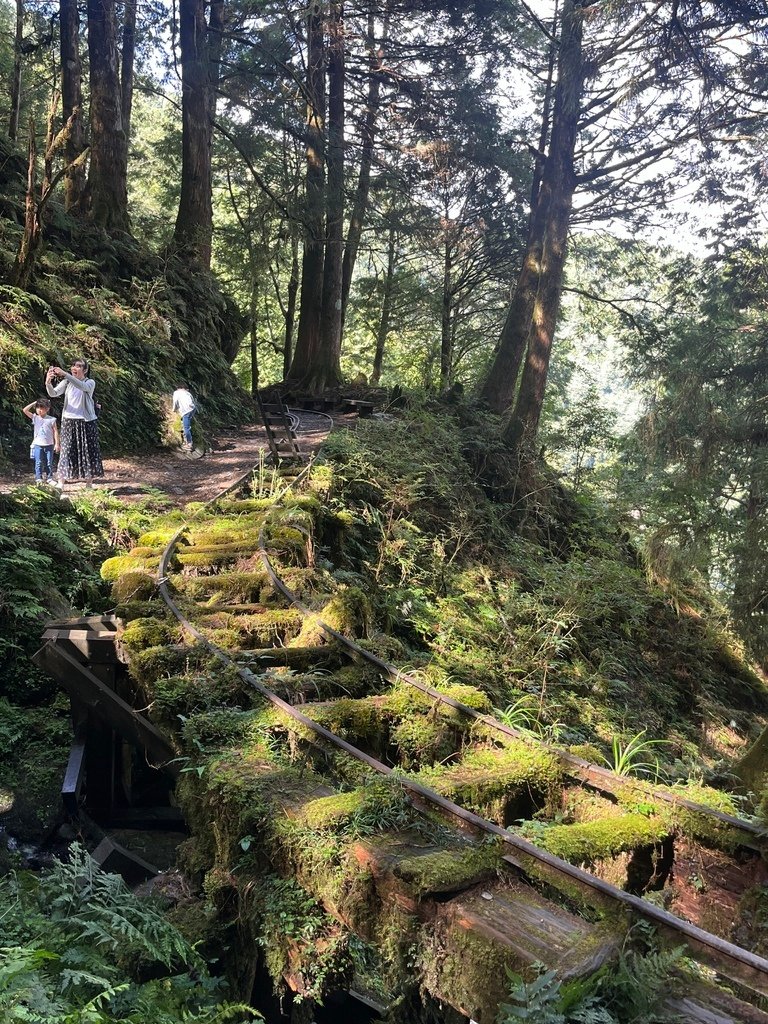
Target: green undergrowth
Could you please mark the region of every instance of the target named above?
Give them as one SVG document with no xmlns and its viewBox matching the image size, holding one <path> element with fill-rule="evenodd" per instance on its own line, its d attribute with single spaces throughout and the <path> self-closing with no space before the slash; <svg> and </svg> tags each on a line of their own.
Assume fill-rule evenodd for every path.
<svg viewBox="0 0 768 1024">
<path fill-rule="evenodd" d="M 170 412 L 170 394 L 182 383 L 188 384 L 201 403 L 196 429 L 232 424 L 254 417 L 250 397 L 242 390 L 230 368 L 245 327 L 241 315 L 212 276 L 179 260 L 151 252 L 125 235 L 115 239 L 64 214 L 55 197 L 47 211 L 44 246 L 38 254 L 35 272 L 28 291 L 5 284 L 0 288 L 3 315 L 0 325 L 0 352 L 4 387 L 0 399 L 0 450 L 4 459 L 21 460 L 29 443 L 28 423 L 19 410 L 42 392 L 46 368 L 51 364 L 68 368 L 75 356 L 89 359 L 102 408 L 99 426 L 103 452 L 138 451 L 169 441 L 179 426 Z M 18 250 L 23 221 L 24 178 L 17 175 L 15 153 L 3 151 L 0 163 L 0 188 L 6 213 L 15 207 L 19 218 L 5 217 L 0 235 L 0 276 L 7 281 Z M 53 413 L 60 414 L 61 400 L 54 399 Z"/>
<path fill-rule="evenodd" d="M 198 950 L 165 918 L 160 907 L 131 893 L 118 876 L 103 873 L 80 846 L 72 846 L 67 863 L 58 862 L 40 874 L 13 873 L 0 880 L 0 918 L 3 922 L 3 942 L 0 951 L 0 1009 L 4 1022 L 41 1021 L 98 1024 L 176 1024 L 180 1021 L 214 1024 L 225 1019 L 240 1024 L 260 1016 L 246 1006 L 228 1002 L 223 980 L 215 978 Z"/>
<path fill-rule="evenodd" d="M 54 681 L 29 659 L 41 647 L 43 631 L 48 620 L 103 611 L 111 606 L 110 592 L 99 575 L 99 563 L 116 548 L 133 543 L 157 514 L 158 502 L 149 500 L 129 508 L 98 491 L 64 502 L 48 489 L 29 487 L 0 496 L 0 736 L 0 777 L 3 783 L 4 829 L 21 841 L 34 840 L 44 832 L 59 811 L 60 788 L 71 740 L 69 701 Z M 4 843 L 0 870 L 8 866 Z"/>
<path fill-rule="evenodd" d="M 532 703 L 534 727 L 561 745 L 589 744 L 608 757 L 615 735 L 627 741 L 646 728 L 648 738 L 665 739 L 667 746 L 656 749 L 662 778 L 674 780 L 712 767 L 723 752 L 712 739 L 719 727 L 732 726 L 748 742 L 768 710 L 765 688 L 751 669 L 713 598 L 695 578 L 665 591 L 628 535 L 629 526 L 589 498 L 571 496 L 543 473 L 535 482 L 536 491 L 511 497 L 507 488 L 490 485 L 487 471 L 474 455 L 486 444 L 493 451 L 493 425 L 468 409 L 458 414 L 415 412 L 389 422 L 361 422 L 356 432 L 333 432 L 324 447 L 331 508 L 345 511 L 345 526 L 317 556 L 342 585 L 361 586 L 373 611 L 366 644 L 386 658 L 399 645 L 400 661 L 427 665 L 430 677 L 479 688 L 500 711 L 524 697 Z"/>
</svg>

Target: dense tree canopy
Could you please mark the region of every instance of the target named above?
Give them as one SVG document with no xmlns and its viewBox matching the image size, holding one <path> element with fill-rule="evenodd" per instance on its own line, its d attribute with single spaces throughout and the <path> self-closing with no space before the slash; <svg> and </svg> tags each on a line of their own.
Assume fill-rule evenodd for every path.
<svg viewBox="0 0 768 1024">
<path fill-rule="evenodd" d="M 313 3 L 182 0 L 181 5 L 90 0 L 86 10 L 68 0 L 31 7 L 22 1 L 2 7 L 3 121 L 28 160 L 25 228 L 13 274 L 16 282 L 34 289 L 35 263 L 57 198 L 71 216 L 114 236 L 129 236 L 221 278 L 245 314 L 250 329 L 235 365 L 248 386 L 285 379 L 293 388 L 320 390 L 354 378 L 445 391 L 457 383 L 474 389 L 501 418 L 502 437 L 522 459 L 548 452 L 581 487 L 600 480 L 610 495 L 637 507 L 724 590 L 758 649 L 764 632 L 766 580 L 745 553 L 764 542 L 764 266 L 765 119 L 768 76 L 765 5 L 756 2 L 521 0 L 317 0 Z M 630 407 L 643 413 L 620 454 Z"/>
</svg>

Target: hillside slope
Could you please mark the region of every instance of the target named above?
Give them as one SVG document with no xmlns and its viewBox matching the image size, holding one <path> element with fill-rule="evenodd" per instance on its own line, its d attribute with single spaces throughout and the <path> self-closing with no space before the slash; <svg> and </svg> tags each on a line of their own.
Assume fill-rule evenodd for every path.
<svg viewBox="0 0 768 1024">
<path fill-rule="evenodd" d="M 187 383 L 200 400 L 203 422 L 213 427 L 252 420 L 251 402 L 229 368 L 245 328 L 241 315 L 210 275 L 193 269 L 178 260 L 147 251 L 127 236 L 117 240 L 81 225 L 54 203 L 48 207 L 43 245 L 29 291 L 0 283 L 0 363 L 3 387 L 0 397 L 0 441 L 5 458 L 21 455 L 28 428 L 19 410 L 43 390 L 44 369 L 51 364 L 69 365 L 72 358 L 83 355 L 90 360 L 102 407 L 100 431 L 104 452 L 143 450 L 168 438 L 168 398 L 178 383 Z M 24 163 L 6 140 L 0 140 L 0 279 L 8 282 L 23 231 Z"/>
</svg>

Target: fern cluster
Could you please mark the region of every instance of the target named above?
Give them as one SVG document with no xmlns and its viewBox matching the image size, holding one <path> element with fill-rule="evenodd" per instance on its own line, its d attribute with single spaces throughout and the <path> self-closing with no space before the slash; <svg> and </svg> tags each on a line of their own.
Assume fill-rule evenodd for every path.
<svg viewBox="0 0 768 1024">
<path fill-rule="evenodd" d="M 0 951 L 0 1016 L 3 1021 L 36 1024 L 217 1024 L 226 1020 L 241 1024 L 258 1016 L 251 1008 L 222 1000 L 222 982 L 212 977 L 199 954 L 151 903 L 132 895 L 119 877 L 103 873 L 80 846 L 72 846 L 69 863 L 59 862 L 38 877 L 28 873 L 12 874 L 0 880 L 0 919 L 4 931 Z"/>
<path fill-rule="evenodd" d="M 526 1020 L 540 1024 L 674 1024 L 680 1017 L 665 1007 L 674 975 L 681 969 L 684 956 L 683 948 L 663 950 L 657 948 L 653 934 L 647 935 L 639 926 L 640 942 L 637 948 L 629 946 L 622 951 L 617 964 L 612 965 L 610 972 L 603 970 L 587 979 L 563 983 L 558 980 L 554 970 L 546 970 L 540 964 L 537 977 L 529 982 L 508 970 L 509 986 L 508 1002 L 500 1004 L 495 1024 L 510 1024 Z"/>
</svg>

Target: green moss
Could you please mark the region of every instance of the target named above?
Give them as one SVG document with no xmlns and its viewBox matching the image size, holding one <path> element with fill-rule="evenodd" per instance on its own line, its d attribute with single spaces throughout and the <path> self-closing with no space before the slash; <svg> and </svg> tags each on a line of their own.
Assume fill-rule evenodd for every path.
<svg viewBox="0 0 768 1024">
<path fill-rule="evenodd" d="M 184 568 L 216 566 L 223 563 L 252 555 L 257 549 L 257 541 L 242 541 L 240 542 L 193 546 L 183 549 L 177 553 L 177 561 Z"/>
<path fill-rule="evenodd" d="M 264 648 L 280 643 L 286 643 L 295 637 L 300 630 L 303 619 L 300 612 L 289 609 L 276 609 L 262 612 L 258 614 L 235 614 L 224 612 L 201 616 L 196 623 L 200 628 L 211 629 L 220 632 L 225 629 L 234 639 L 234 643 L 244 649 Z"/>
<path fill-rule="evenodd" d="M 422 715 L 413 714 L 411 717 L 402 719 L 392 731 L 392 739 L 398 747 L 403 767 L 408 768 L 443 760 L 455 752 L 454 731 L 446 728 L 441 721 Z"/>
<path fill-rule="evenodd" d="M 157 527 L 150 531 L 146 532 L 139 537 L 137 544 L 144 547 L 164 549 L 178 530 L 178 526 L 174 526 L 162 529 Z M 183 537 L 180 542 L 184 543 Z"/>
<path fill-rule="evenodd" d="M 460 804 L 498 819 L 504 818 L 506 804 L 520 797 L 529 797 L 544 802 L 562 786 L 563 770 L 559 760 L 555 755 L 533 745 L 513 741 L 501 748 L 483 748 L 470 750 L 456 765 L 422 770 L 418 777 L 427 785 Z"/>
<path fill-rule="evenodd" d="M 239 498 L 223 498 L 216 502 L 216 509 L 224 513 L 247 513 L 264 511 L 270 508 L 275 504 L 276 496 L 268 496 L 270 497 L 245 499 Z"/>
<path fill-rule="evenodd" d="M 305 533 L 294 527 L 270 524 L 265 542 L 265 546 L 268 551 L 277 554 L 294 562 L 301 562 L 305 559 L 308 539 Z"/>
<path fill-rule="evenodd" d="M 593 744 L 585 743 L 572 745 L 567 748 L 570 753 L 591 764 L 602 765 L 604 764 L 603 756 L 598 747 Z"/>
<path fill-rule="evenodd" d="M 131 600 L 117 604 L 113 610 L 114 615 L 119 619 L 127 623 L 138 618 L 151 617 L 160 617 L 167 613 L 166 605 L 158 599 L 150 601 Z"/>
<path fill-rule="evenodd" d="M 339 793 L 313 800 L 303 805 L 297 816 L 298 820 L 311 829 L 335 829 L 346 824 L 362 806 L 366 798 L 365 793 L 359 790 L 354 790 L 350 792 Z"/>
<path fill-rule="evenodd" d="M 396 719 L 405 717 L 419 710 L 426 711 L 430 709 L 433 702 L 431 698 L 420 690 L 405 683 L 399 683 L 394 685 L 382 704 L 382 709 Z"/>
<path fill-rule="evenodd" d="M 159 558 L 153 558 L 135 557 L 130 554 L 126 555 L 115 556 L 104 561 L 100 570 L 101 578 L 111 583 L 126 574 L 138 575 L 140 573 L 144 575 L 156 575 L 159 562 Z"/>
<path fill-rule="evenodd" d="M 207 598 L 211 601 L 238 603 L 247 603 L 256 601 L 263 586 L 267 583 L 268 577 L 265 570 L 256 569 L 245 572 L 230 571 L 218 573 L 214 576 L 187 576 L 174 579 L 174 587 L 186 595 L 197 600 Z"/>
<path fill-rule="evenodd" d="M 658 817 L 648 817 L 638 814 L 627 814 L 588 822 L 565 825 L 554 825 L 543 832 L 537 843 L 555 856 L 574 864 L 589 863 L 614 857 L 619 853 L 662 842 L 669 834 L 668 822 Z"/>
<path fill-rule="evenodd" d="M 380 746 L 382 727 L 380 711 L 375 699 L 362 699 L 342 698 L 323 706 L 309 705 L 305 708 L 305 713 L 315 721 L 343 738 L 365 746 Z"/>
<path fill-rule="evenodd" d="M 162 676 L 183 675 L 191 669 L 199 668 L 207 663 L 211 657 L 210 652 L 203 645 L 185 646 L 165 646 L 148 647 L 132 654 L 130 660 L 131 675 L 140 683 L 147 684 Z"/>
<path fill-rule="evenodd" d="M 745 841 L 745 834 L 738 829 L 721 822 L 706 813 L 687 808 L 678 803 L 661 800 L 654 796 L 654 790 L 663 790 L 673 796 L 738 817 L 738 811 L 729 795 L 721 791 L 696 783 L 689 783 L 684 786 L 674 787 L 651 786 L 638 779 L 627 782 L 615 795 L 622 807 L 632 810 L 637 810 L 647 815 L 652 813 L 665 820 L 670 831 L 675 831 L 730 853 Z"/>
<path fill-rule="evenodd" d="M 135 566 L 115 577 L 111 587 L 112 599 L 118 604 L 135 601 L 145 601 L 156 595 L 157 582 L 156 577 L 145 571 L 136 569 Z"/>
<path fill-rule="evenodd" d="M 151 617 L 134 619 L 124 629 L 120 636 L 120 642 L 132 652 L 173 643 L 178 637 L 178 630 L 173 629 L 169 623 Z"/>
<path fill-rule="evenodd" d="M 240 677 L 234 669 L 227 669 L 202 673 L 192 673 L 168 677 L 162 676 L 154 680 L 149 688 L 149 696 L 152 702 L 152 718 L 164 721 L 164 725 L 175 730 L 182 727 L 182 717 L 189 718 L 195 714 L 223 707 L 238 711 L 259 704 L 262 699 Z"/>
<path fill-rule="evenodd" d="M 416 898 L 420 898 L 427 893 L 455 891 L 467 887 L 485 877 L 494 875 L 501 865 L 502 846 L 499 840 L 479 845 L 469 845 L 463 849 L 444 850 L 422 854 L 398 861 L 395 870 L 395 876 L 407 883 Z"/>
<path fill-rule="evenodd" d="M 464 704 L 481 713 L 488 714 L 492 711 L 492 704 L 488 696 L 476 687 L 464 684 L 449 683 L 436 686 L 439 691 L 457 702 Z M 441 713 L 456 715 L 460 713 L 446 705 L 441 705 Z"/>
</svg>

